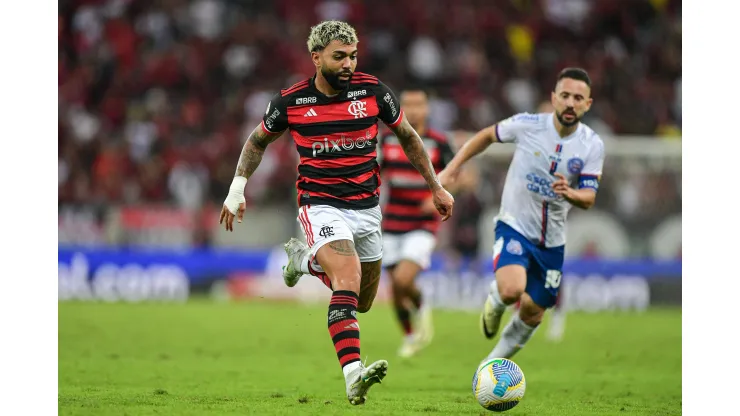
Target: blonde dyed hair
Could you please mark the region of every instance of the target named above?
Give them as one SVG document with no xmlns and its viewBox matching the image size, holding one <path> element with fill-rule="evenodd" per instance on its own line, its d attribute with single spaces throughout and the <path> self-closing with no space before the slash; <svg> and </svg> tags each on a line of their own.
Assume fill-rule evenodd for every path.
<svg viewBox="0 0 740 416">
<path fill-rule="evenodd" d="M 355 29 L 347 23 L 342 21 L 331 20 L 322 22 L 317 25 L 312 27 L 307 42 L 308 52 L 322 51 L 332 41 L 337 40 L 347 45 L 359 42 Z"/>
</svg>

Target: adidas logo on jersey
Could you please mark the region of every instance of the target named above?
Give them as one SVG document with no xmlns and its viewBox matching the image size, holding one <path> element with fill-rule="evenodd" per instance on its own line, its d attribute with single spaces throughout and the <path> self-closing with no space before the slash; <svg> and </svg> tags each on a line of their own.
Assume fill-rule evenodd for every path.
<svg viewBox="0 0 740 416">
<path fill-rule="evenodd" d="M 317 116 L 317 114 L 313 108 L 310 108 L 304 115 L 304 117 L 310 117 Z"/>
</svg>

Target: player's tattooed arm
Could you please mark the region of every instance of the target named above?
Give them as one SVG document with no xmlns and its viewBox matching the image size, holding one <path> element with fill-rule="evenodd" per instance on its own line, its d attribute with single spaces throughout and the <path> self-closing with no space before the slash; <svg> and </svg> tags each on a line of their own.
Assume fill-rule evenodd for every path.
<svg viewBox="0 0 740 416">
<path fill-rule="evenodd" d="M 436 189 L 441 188 L 440 184 L 428 154 L 424 147 L 423 142 L 416 131 L 409 123 L 403 114 L 403 119 L 400 124 L 391 128 L 397 137 L 406 155 L 411 163 L 420 173 L 424 178 L 431 189 Z"/>
<path fill-rule="evenodd" d="M 261 124 L 252 131 L 244 145 L 238 162 L 236 172 L 220 214 L 219 224 L 224 224 L 225 230 L 233 232 L 233 222 L 235 218 L 242 223 L 246 207 L 246 203 L 244 195 L 244 189 L 249 178 L 254 172 L 260 164 L 262 157 L 267 146 L 278 138 L 283 133 L 271 133 L 264 131 Z"/>
<path fill-rule="evenodd" d="M 249 136 L 243 147 L 234 176 L 241 176 L 248 179 L 254 172 L 261 162 L 265 151 L 268 145 L 276 140 L 283 133 L 272 134 L 265 132 L 261 126 L 257 126 Z"/>
</svg>

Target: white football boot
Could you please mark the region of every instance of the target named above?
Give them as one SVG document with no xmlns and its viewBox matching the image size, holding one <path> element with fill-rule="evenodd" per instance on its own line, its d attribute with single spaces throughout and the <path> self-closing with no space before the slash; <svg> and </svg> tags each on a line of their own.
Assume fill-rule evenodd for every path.
<svg viewBox="0 0 740 416">
<path fill-rule="evenodd" d="M 419 345 L 418 340 L 417 334 L 410 334 L 404 336 L 402 343 L 397 353 L 399 357 L 404 358 L 409 358 L 416 354 L 421 348 Z"/>
<path fill-rule="evenodd" d="M 418 336 L 419 340 L 423 345 L 425 347 L 430 344 L 433 338 L 434 334 L 434 330 L 432 318 L 432 309 L 425 302 L 420 309 L 417 315 L 417 320 L 416 327 L 420 329 L 418 331 Z"/>
<path fill-rule="evenodd" d="M 430 344 L 433 337 L 434 332 L 432 320 L 431 309 L 424 304 L 421 309 L 413 314 L 412 318 L 414 323 L 412 326 L 418 330 L 412 334 L 405 336 L 401 346 L 398 351 L 398 355 L 403 358 L 408 358 L 414 355 Z"/>
<path fill-rule="evenodd" d="M 346 381 L 346 391 L 349 402 L 353 405 L 360 405 L 365 403 L 368 390 L 375 384 L 381 382 L 387 374 L 388 362 L 384 360 L 379 360 L 366 367 L 363 365 L 360 366 L 347 376 Z"/>
<path fill-rule="evenodd" d="M 300 266 L 302 261 L 307 258 L 309 247 L 303 242 L 295 238 L 291 238 L 284 246 L 284 249 L 288 257 L 288 264 L 282 268 L 282 271 L 285 284 L 289 287 L 294 287 L 298 282 L 304 273 L 301 271 Z"/>
</svg>

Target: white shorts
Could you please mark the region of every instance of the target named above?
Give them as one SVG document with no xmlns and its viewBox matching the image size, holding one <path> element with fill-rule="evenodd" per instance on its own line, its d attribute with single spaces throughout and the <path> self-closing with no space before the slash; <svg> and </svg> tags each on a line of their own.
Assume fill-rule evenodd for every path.
<svg viewBox="0 0 740 416">
<path fill-rule="evenodd" d="M 298 220 L 305 235 L 307 243 L 311 249 L 311 258 L 313 259 L 319 249 L 329 242 L 346 239 L 354 242 L 355 249 L 361 262 L 371 262 L 379 260 L 383 257 L 383 250 L 381 228 L 382 214 L 379 206 L 372 208 L 360 210 L 341 209 L 325 205 L 305 205 L 299 208 Z"/>
<path fill-rule="evenodd" d="M 383 267 L 393 266 L 402 260 L 408 260 L 414 262 L 423 269 L 427 269 L 431 264 L 431 257 L 436 244 L 436 237 L 431 233 L 424 230 L 416 230 L 401 234 L 386 234 L 383 236 L 384 246 L 384 256 Z"/>
</svg>

